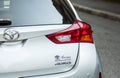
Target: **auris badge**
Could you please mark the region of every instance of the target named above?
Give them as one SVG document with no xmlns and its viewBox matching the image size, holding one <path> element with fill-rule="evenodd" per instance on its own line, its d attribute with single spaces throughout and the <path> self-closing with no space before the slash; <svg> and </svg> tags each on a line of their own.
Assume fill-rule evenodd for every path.
<svg viewBox="0 0 120 78">
<path fill-rule="evenodd" d="M 12 29 L 7 29 L 4 31 L 4 35 L 3 36 L 5 40 L 12 41 L 17 40 L 19 37 L 19 33 L 16 31 Z"/>
</svg>

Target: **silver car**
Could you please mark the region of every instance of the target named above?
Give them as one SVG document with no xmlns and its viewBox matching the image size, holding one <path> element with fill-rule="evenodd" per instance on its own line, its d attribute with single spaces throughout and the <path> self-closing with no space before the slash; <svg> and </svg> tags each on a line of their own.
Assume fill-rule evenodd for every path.
<svg viewBox="0 0 120 78">
<path fill-rule="evenodd" d="M 99 60 L 99 56 L 96 50 L 94 42 L 92 35 L 92 30 L 90 25 L 82 21 L 77 14 L 73 6 L 70 1 L 71 0 L 0 0 L 0 78 L 103 78 L 102 73 L 101 64 Z"/>
</svg>

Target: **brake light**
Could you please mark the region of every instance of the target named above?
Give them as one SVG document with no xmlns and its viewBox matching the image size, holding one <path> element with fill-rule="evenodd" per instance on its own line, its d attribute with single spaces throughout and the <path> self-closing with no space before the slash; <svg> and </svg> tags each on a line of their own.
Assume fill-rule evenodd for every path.
<svg viewBox="0 0 120 78">
<path fill-rule="evenodd" d="M 84 22 L 82 22 L 78 20 L 76 20 L 71 27 L 68 28 L 64 30 L 53 34 L 47 35 L 48 38 L 53 42 L 57 44 L 69 43 L 73 43 L 84 42 L 93 43 L 92 33 L 91 26 L 88 24 Z"/>
</svg>

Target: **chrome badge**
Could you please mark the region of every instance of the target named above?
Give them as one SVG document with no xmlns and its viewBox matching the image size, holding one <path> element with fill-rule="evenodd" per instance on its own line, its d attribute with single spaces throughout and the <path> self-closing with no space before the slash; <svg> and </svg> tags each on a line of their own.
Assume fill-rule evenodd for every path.
<svg viewBox="0 0 120 78">
<path fill-rule="evenodd" d="M 16 31 L 12 29 L 7 29 L 4 31 L 4 35 L 3 36 L 5 40 L 12 41 L 17 40 L 19 37 L 19 33 Z"/>
</svg>

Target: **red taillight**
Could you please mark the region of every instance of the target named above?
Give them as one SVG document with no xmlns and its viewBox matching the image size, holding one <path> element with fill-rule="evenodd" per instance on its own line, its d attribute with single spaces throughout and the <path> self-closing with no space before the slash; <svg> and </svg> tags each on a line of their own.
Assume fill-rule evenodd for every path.
<svg viewBox="0 0 120 78">
<path fill-rule="evenodd" d="M 48 38 L 52 41 L 57 44 L 67 43 L 71 43 L 86 42 L 93 43 L 92 32 L 90 25 L 84 22 L 82 22 L 78 20 L 76 20 L 71 27 L 68 28 L 64 30 L 53 34 L 47 35 Z"/>
</svg>

